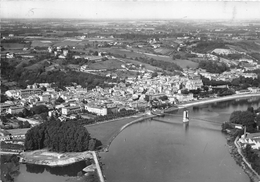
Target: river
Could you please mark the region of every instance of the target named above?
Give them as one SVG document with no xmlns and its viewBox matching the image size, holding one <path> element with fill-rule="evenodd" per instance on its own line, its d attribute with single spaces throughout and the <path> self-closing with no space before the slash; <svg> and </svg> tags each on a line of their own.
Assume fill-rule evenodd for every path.
<svg viewBox="0 0 260 182">
<path fill-rule="evenodd" d="M 228 101 L 198 106 L 189 108 L 190 121 L 188 125 L 182 123 L 182 111 L 179 111 L 175 114 L 138 123 L 132 125 L 119 134 L 111 144 L 109 148 L 109 152 L 101 155 L 104 166 L 104 173 L 108 182 L 156 182 L 160 181 L 169 182 L 248 182 L 251 180 L 236 163 L 229 153 L 229 148 L 226 144 L 226 140 L 225 135 L 221 133 L 221 123 L 228 120 L 231 113 L 235 110 L 246 110 L 248 106 L 259 107 L 259 99 L 249 101 L 240 99 L 240 101 Z"/>
<path fill-rule="evenodd" d="M 109 148 L 109 152 L 100 154 L 102 163 L 104 164 L 103 169 L 107 182 L 156 182 L 160 181 L 169 182 L 250 182 L 249 178 L 244 172 L 241 167 L 236 164 L 229 152 L 229 148 L 226 143 L 225 135 L 220 131 L 222 122 L 228 120 L 231 113 L 235 110 L 246 110 L 248 106 L 253 106 L 256 110 L 260 105 L 260 98 L 254 99 L 243 99 L 227 101 L 188 108 L 189 112 L 190 120 L 189 124 L 182 124 L 182 110 L 172 114 L 167 114 L 166 116 L 133 124 L 125 129 L 114 139 Z M 74 176 L 85 167 L 85 163 L 79 163 L 64 167 L 57 167 L 53 168 L 33 165 L 20 164 L 20 174 L 15 178 L 15 182 L 62 182 L 67 181 L 70 176 Z"/>
</svg>

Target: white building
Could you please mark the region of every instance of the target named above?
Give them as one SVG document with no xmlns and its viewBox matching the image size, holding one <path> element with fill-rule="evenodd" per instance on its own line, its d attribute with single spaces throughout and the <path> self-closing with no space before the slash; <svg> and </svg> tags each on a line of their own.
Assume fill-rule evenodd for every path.
<svg viewBox="0 0 260 182">
<path fill-rule="evenodd" d="M 197 90 L 197 89 L 202 87 L 203 85 L 203 83 L 201 79 L 196 79 L 192 80 L 188 80 L 185 85 L 185 89 L 186 88 L 189 90 Z"/>
<path fill-rule="evenodd" d="M 92 105 L 85 105 L 85 109 L 90 112 L 93 113 L 94 113 L 98 115 L 103 115 L 101 116 L 107 115 L 107 108 L 103 107 L 96 106 Z"/>
</svg>

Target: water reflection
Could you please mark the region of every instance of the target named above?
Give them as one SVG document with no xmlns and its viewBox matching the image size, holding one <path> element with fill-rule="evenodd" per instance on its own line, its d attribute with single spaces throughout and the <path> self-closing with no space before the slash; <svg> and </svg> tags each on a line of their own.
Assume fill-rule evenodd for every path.
<svg viewBox="0 0 260 182">
<path fill-rule="evenodd" d="M 26 171 L 30 173 L 37 173 L 35 174 L 43 173 L 45 170 L 51 174 L 57 175 L 60 176 L 77 176 L 77 174 L 79 171 L 79 169 L 84 169 L 82 168 L 86 167 L 86 163 L 85 161 L 81 161 L 72 165 L 64 166 L 54 167 L 39 165 L 30 164 L 26 164 Z"/>
<path fill-rule="evenodd" d="M 183 122 L 183 126 L 185 133 L 188 133 L 189 127 L 189 122 L 185 122 L 184 124 Z"/>
</svg>

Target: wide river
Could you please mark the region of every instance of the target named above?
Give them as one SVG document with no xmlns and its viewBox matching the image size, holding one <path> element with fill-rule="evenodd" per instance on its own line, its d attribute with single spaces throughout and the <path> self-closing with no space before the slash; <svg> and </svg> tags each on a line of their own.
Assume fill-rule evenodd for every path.
<svg viewBox="0 0 260 182">
<path fill-rule="evenodd" d="M 128 127 L 124 130 L 114 139 L 109 148 L 109 152 L 100 154 L 102 163 L 104 163 L 103 170 L 107 182 L 157 182 L 161 181 L 166 182 L 250 182 L 249 178 L 244 172 L 241 167 L 236 164 L 229 152 L 229 148 L 226 143 L 225 135 L 221 131 L 221 123 L 228 120 L 231 113 L 235 110 L 246 110 L 248 106 L 253 106 L 256 110 L 260 105 L 260 98 L 255 98 L 251 99 L 243 99 L 221 102 L 198 106 L 188 107 L 190 119 L 189 124 L 183 124 L 182 119 L 182 110 L 172 114 L 168 114 L 164 117 L 157 118 L 136 123 Z M 61 168 L 49 168 L 41 167 L 36 165 L 30 166 L 23 164 L 20 165 L 20 173 L 14 181 L 19 182 L 64 182 L 71 176 L 76 176 L 78 172 L 84 168 L 85 163 L 76 164 Z"/>
</svg>

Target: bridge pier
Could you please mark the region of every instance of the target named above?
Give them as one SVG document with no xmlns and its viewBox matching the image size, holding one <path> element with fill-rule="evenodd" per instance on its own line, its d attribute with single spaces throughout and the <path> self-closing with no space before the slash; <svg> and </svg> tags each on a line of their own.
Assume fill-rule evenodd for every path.
<svg viewBox="0 0 260 182">
<path fill-rule="evenodd" d="M 184 110 L 183 113 L 183 121 L 184 123 L 189 122 L 189 119 L 188 110 Z"/>
</svg>

